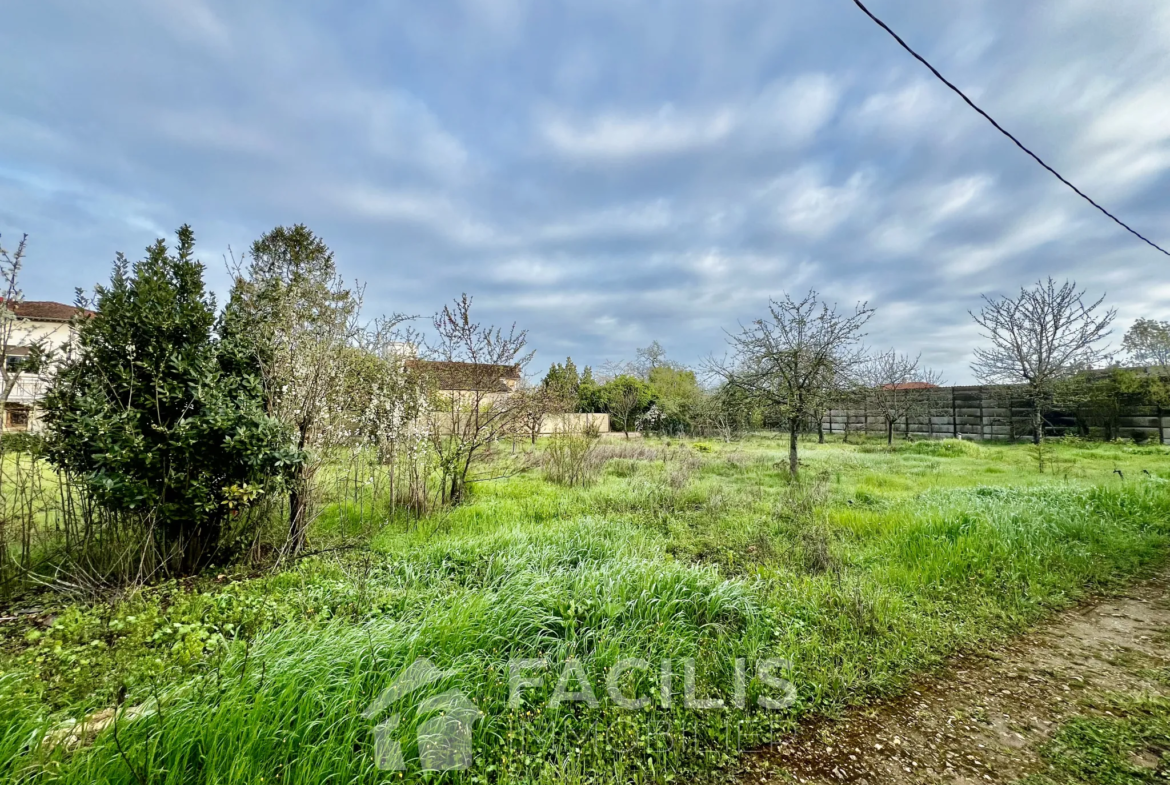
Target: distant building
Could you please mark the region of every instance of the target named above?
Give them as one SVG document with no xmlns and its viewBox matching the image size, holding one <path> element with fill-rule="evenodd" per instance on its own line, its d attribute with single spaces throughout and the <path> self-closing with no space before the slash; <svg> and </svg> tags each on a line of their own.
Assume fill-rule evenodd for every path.
<svg viewBox="0 0 1170 785">
<path fill-rule="evenodd" d="M 504 404 L 519 387 L 521 382 L 521 368 L 517 365 L 505 365 L 409 359 L 405 363 L 407 370 L 426 379 L 440 397 L 458 406 L 475 408 L 492 407 Z"/>
<path fill-rule="evenodd" d="M 438 391 L 446 393 L 469 392 L 508 394 L 516 390 L 521 380 L 521 370 L 519 365 L 502 365 L 410 359 L 405 362 L 408 369 L 432 379 Z"/>
<path fill-rule="evenodd" d="M 48 375 L 45 368 L 39 373 L 27 373 L 21 370 L 33 346 L 38 345 L 58 362 L 76 334 L 73 319 L 78 313 L 93 314 L 75 306 L 49 301 L 24 301 L 7 307 L 17 317 L 6 328 L 0 339 L 3 343 L 4 384 L 11 387 L 3 412 L 2 427 L 4 431 L 36 430 L 39 419 L 37 403 L 45 393 Z"/>
<path fill-rule="evenodd" d="M 453 416 L 453 420 L 438 423 L 441 429 L 450 429 L 466 415 L 454 415 L 460 406 L 467 410 L 477 408 L 492 408 L 506 405 L 512 395 L 521 389 L 522 371 L 520 365 L 507 365 L 423 360 L 412 358 L 405 361 L 407 370 L 426 378 L 441 398 L 456 405 L 442 417 Z M 561 433 L 582 432 L 590 428 L 603 435 L 610 432 L 609 414 L 599 413 L 549 412 L 538 422 L 538 434 L 547 436 Z"/>
</svg>

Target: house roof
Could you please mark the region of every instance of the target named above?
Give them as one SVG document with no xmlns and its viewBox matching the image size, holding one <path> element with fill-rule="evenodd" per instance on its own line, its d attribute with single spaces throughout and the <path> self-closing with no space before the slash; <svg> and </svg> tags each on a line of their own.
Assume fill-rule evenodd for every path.
<svg viewBox="0 0 1170 785">
<path fill-rule="evenodd" d="M 406 367 L 432 377 L 440 390 L 462 390 L 486 392 L 509 392 L 512 388 L 507 381 L 520 381 L 521 371 L 519 365 L 480 364 L 461 362 L 432 361 L 412 359 L 406 361 Z"/>
<path fill-rule="evenodd" d="M 76 306 L 50 301 L 23 301 L 14 305 L 8 304 L 9 308 L 19 317 L 31 320 L 44 321 L 53 321 L 68 322 L 79 312 L 92 317 L 93 312 Z"/>
<path fill-rule="evenodd" d="M 937 389 L 938 385 L 927 382 L 908 382 L 882 385 L 882 389 L 889 390 L 907 390 L 930 389 Z"/>
</svg>

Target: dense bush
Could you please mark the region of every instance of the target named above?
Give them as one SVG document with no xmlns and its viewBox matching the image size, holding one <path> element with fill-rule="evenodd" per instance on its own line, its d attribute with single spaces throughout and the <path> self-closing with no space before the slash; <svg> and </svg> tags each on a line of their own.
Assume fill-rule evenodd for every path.
<svg viewBox="0 0 1170 785">
<path fill-rule="evenodd" d="M 225 523 L 274 487 L 301 459 L 284 427 L 264 413 L 259 380 L 239 358 L 240 347 L 231 339 L 215 340 L 213 329 L 216 321 L 214 299 L 204 291 L 203 266 L 194 259 L 194 234 L 188 226 L 181 227 L 174 255 L 161 239 L 149 248 L 147 258 L 132 265 L 119 255 L 109 285 L 96 288 L 96 315 L 77 324 L 78 351 L 59 370 L 45 401 L 46 454 L 53 465 L 77 482 L 87 498 L 105 514 L 141 530 L 150 558 L 166 571 L 191 572 L 218 556 Z"/>
</svg>

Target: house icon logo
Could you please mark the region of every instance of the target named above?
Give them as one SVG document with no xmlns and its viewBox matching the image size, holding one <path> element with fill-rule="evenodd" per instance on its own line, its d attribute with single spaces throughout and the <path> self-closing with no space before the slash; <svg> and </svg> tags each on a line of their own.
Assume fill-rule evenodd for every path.
<svg viewBox="0 0 1170 785">
<path fill-rule="evenodd" d="M 467 770 L 472 764 L 472 730 L 475 722 L 483 716 L 476 706 L 460 690 L 452 689 L 420 701 L 416 706 L 416 716 L 433 715 L 417 726 L 417 742 L 420 765 L 423 771 Z M 427 658 L 419 658 L 408 667 L 361 714 L 366 719 L 374 720 L 397 701 L 454 674 L 437 669 Z M 380 770 L 401 771 L 406 768 L 401 743 L 394 734 L 401 722 L 401 714 L 395 713 L 374 728 L 376 765 Z"/>
</svg>

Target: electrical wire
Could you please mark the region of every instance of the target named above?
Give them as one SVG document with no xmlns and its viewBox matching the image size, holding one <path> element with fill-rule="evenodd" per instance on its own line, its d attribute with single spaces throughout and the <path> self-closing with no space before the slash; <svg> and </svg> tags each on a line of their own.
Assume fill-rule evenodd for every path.
<svg viewBox="0 0 1170 785">
<path fill-rule="evenodd" d="M 954 84 L 948 80 L 929 62 L 912 48 L 884 22 L 874 14 L 859 0 L 852 1 L 874 22 L 896 40 L 899 45 L 930 70 L 937 78 L 958 95 L 970 106 L 1017 146 L 1063 183 L 1101 212 L 1127 231 L 1164 255 L 1170 256 L 1170 252 L 1145 237 L 1103 207 L 1074 185 L 1004 128 L 985 111 L 977 105 Z"/>
</svg>

